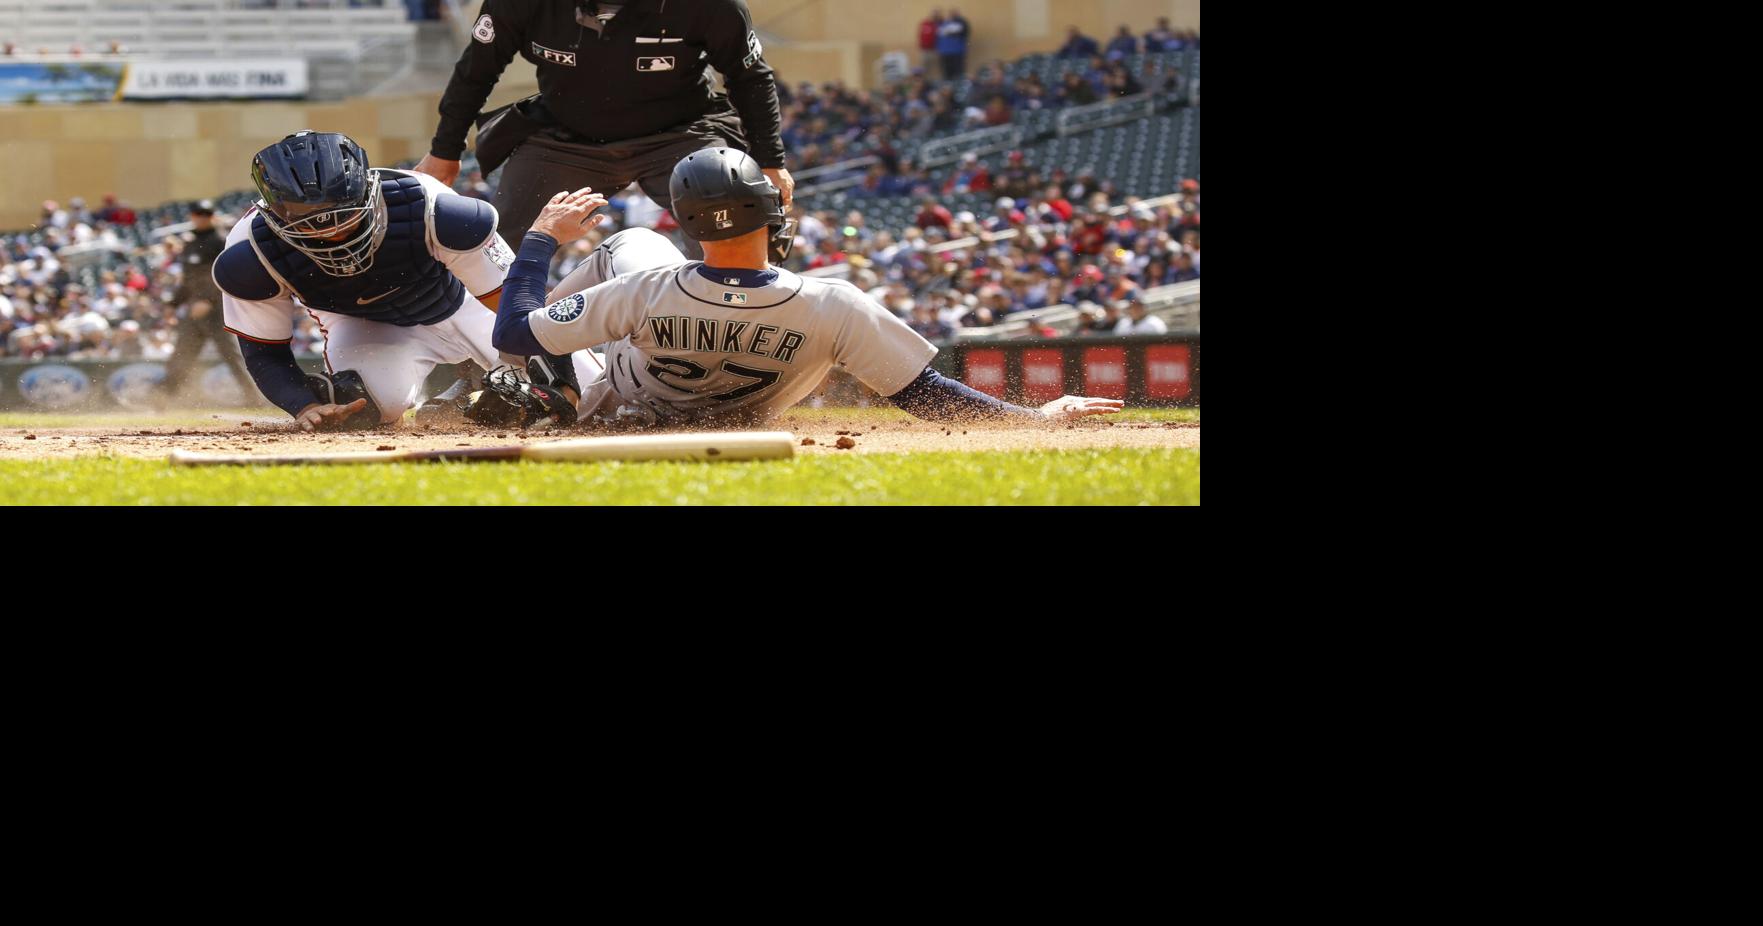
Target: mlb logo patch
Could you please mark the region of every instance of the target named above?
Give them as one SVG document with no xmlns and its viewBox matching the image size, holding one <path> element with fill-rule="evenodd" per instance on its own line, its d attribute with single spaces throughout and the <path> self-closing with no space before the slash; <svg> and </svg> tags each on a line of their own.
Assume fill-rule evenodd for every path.
<svg viewBox="0 0 1763 926">
<path fill-rule="evenodd" d="M 665 57 L 641 57 L 637 59 L 636 68 L 639 72 L 646 72 L 669 71 L 674 70 L 676 59 L 670 55 Z"/>
<path fill-rule="evenodd" d="M 748 294 L 733 292 L 725 292 L 722 294 L 724 303 L 745 305 L 748 301 Z"/>
<path fill-rule="evenodd" d="M 546 311 L 547 316 L 555 322 L 564 323 L 572 321 L 580 316 L 585 308 L 585 297 L 580 293 L 576 293 L 549 306 Z"/>
</svg>

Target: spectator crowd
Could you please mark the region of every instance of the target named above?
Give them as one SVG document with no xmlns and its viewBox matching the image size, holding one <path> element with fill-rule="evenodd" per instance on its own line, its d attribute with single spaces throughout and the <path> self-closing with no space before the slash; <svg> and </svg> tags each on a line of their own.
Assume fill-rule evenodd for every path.
<svg viewBox="0 0 1763 926">
<path fill-rule="evenodd" d="M 1136 328 L 1131 322 L 1134 301 L 1146 290 L 1201 277 L 1200 184 L 1186 179 L 1172 201 L 1152 205 L 1135 197 L 1119 197 L 1092 176 L 1066 177 L 1061 169 L 1045 185 L 1016 195 L 998 195 L 989 215 L 950 211 L 933 193 L 922 196 L 913 224 L 903 229 L 872 229 L 861 210 L 806 212 L 798 208 L 797 253 L 791 263 L 808 272 L 845 263 L 847 278 L 932 340 L 951 337 L 959 328 L 988 327 L 1019 317 L 1031 319 L 1030 335 L 1053 336 L 1054 330 L 1032 323 L 1037 311 L 1061 304 L 1076 305 L 1087 316 L 1080 334 L 1161 333 L 1161 322 L 1152 316 Z"/>
<path fill-rule="evenodd" d="M 912 172 L 900 151 L 927 137 L 1008 124 L 1021 112 L 1089 104 L 1153 90 L 1181 98 L 1186 90 L 1186 76 L 1161 53 L 1200 47 L 1198 33 L 1168 30 L 1166 19 L 1138 41 L 1125 26 L 1105 51 L 1073 28 L 1070 38 L 1054 57 L 1083 60 L 1082 68 L 1068 71 L 1050 87 L 1032 72 L 1011 78 L 1007 61 L 990 61 L 979 68 L 958 100 L 958 80 L 965 77 L 965 68 L 939 82 L 928 67 L 918 68 L 910 78 L 883 89 L 861 90 L 840 83 L 779 85 L 784 140 L 791 154 L 792 170 L 798 172 L 870 155 L 879 156 L 886 177 Z M 932 34 L 936 14 L 921 26 L 921 48 Z M 1130 57 L 1145 54 L 1136 69 L 1128 65 Z M 927 57 L 934 55 L 934 45 L 926 47 Z"/>
<path fill-rule="evenodd" d="M 168 359 L 180 319 L 173 295 L 179 290 L 184 267 L 182 234 L 163 235 L 145 247 L 135 247 L 118 231 L 137 222 L 135 211 L 108 195 L 99 209 L 91 210 L 81 198 L 72 199 L 65 208 L 52 200 L 44 203 L 36 238 L 24 233 L 0 235 L 0 358 L 44 359 L 53 358 L 127 361 Z M 323 339 L 314 321 L 304 321 L 295 339 L 296 351 L 319 352 Z M 78 268 L 102 265 L 88 286 Z"/>
</svg>

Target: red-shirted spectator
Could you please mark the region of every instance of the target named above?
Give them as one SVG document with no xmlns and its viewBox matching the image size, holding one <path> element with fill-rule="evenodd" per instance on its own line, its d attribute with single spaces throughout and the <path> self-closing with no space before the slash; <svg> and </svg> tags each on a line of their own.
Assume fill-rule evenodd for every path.
<svg viewBox="0 0 1763 926">
<path fill-rule="evenodd" d="M 1107 225 L 1105 220 L 1087 213 L 1074 230 L 1072 236 L 1073 249 L 1078 253 L 1084 255 L 1098 255 L 1103 251 L 1109 236 Z"/>
<path fill-rule="evenodd" d="M 979 163 L 976 154 L 969 152 L 963 156 L 961 168 L 954 172 L 945 183 L 942 189 L 945 194 L 967 192 L 977 193 L 991 191 L 991 176 L 985 165 Z"/>
<path fill-rule="evenodd" d="M 1012 110 L 1003 96 L 992 96 L 985 107 L 985 122 L 987 126 L 997 126 L 1010 123 L 1012 119 Z"/>
<path fill-rule="evenodd" d="M 830 236 L 821 240 L 815 256 L 808 264 L 808 269 L 818 269 L 846 262 L 847 256 L 839 247 L 838 243 Z"/>
<path fill-rule="evenodd" d="M 921 66 L 928 75 L 938 60 L 936 46 L 938 33 L 944 20 L 941 10 L 933 10 L 929 16 L 919 24 L 918 44 L 921 51 Z"/>
<path fill-rule="evenodd" d="M 953 214 L 945 207 L 941 205 L 931 198 L 927 197 L 921 202 L 921 206 L 914 220 L 914 224 L 921 229 L 927 229 L 933 227 L 940 227 L 946 230 L 953 224 Z"/>
<path fill-rule="evenodd" d="M 1064 196 L 1057 185 L 1051 185 L 1044 192 L 1044 200 L 1047 206 L 1053 210 L 1059 217 L 1059 221 L 1068 222 L 1074 213 L 1074 207 Z"/>
</svg>

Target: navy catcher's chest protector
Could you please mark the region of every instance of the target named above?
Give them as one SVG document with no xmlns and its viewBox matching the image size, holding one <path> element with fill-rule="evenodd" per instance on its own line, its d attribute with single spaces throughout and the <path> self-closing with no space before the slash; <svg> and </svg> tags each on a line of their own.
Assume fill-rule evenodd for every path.
<svg viewBox="0 0 1763 926">
<path fill-rule="evenodd" d="M 289 246 L 272 232 L 261 215 L 253 217 L 251 232 L 254 243 L 278 275 L 288 282 L 301 302 L 315 309 L 406 327 L 433 324 L 449 318 L 463 303 L 464 287 L 456 277 L 430 253 L 427 243 L 427 200 L 420 181 L 409 176 L 381 180 L 388 227 L 369 270 L 353 276 L 339 277 L 325 273 L 310 258 Z"/>
</svg>

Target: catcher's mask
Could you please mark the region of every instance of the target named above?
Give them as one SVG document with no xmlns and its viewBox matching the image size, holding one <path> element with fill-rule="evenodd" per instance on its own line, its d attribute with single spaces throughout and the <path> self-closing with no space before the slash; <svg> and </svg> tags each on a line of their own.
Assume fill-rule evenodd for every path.
<svg viewBox="0 0 1763 926">
<path fill-rule="evenodd" d="M 354 276 L 369 269 L 386 230 L 386 208 L 381 196 L 378 172 L 369 168 L 365 151 L 345 134 L 302 131 L 260 151 L 253 160 L 252 176 L 261 197 L 258 206 L 271 230 L 290 246 L 312 259 L 322 271 L 333 276 Z"/>
</svg>

